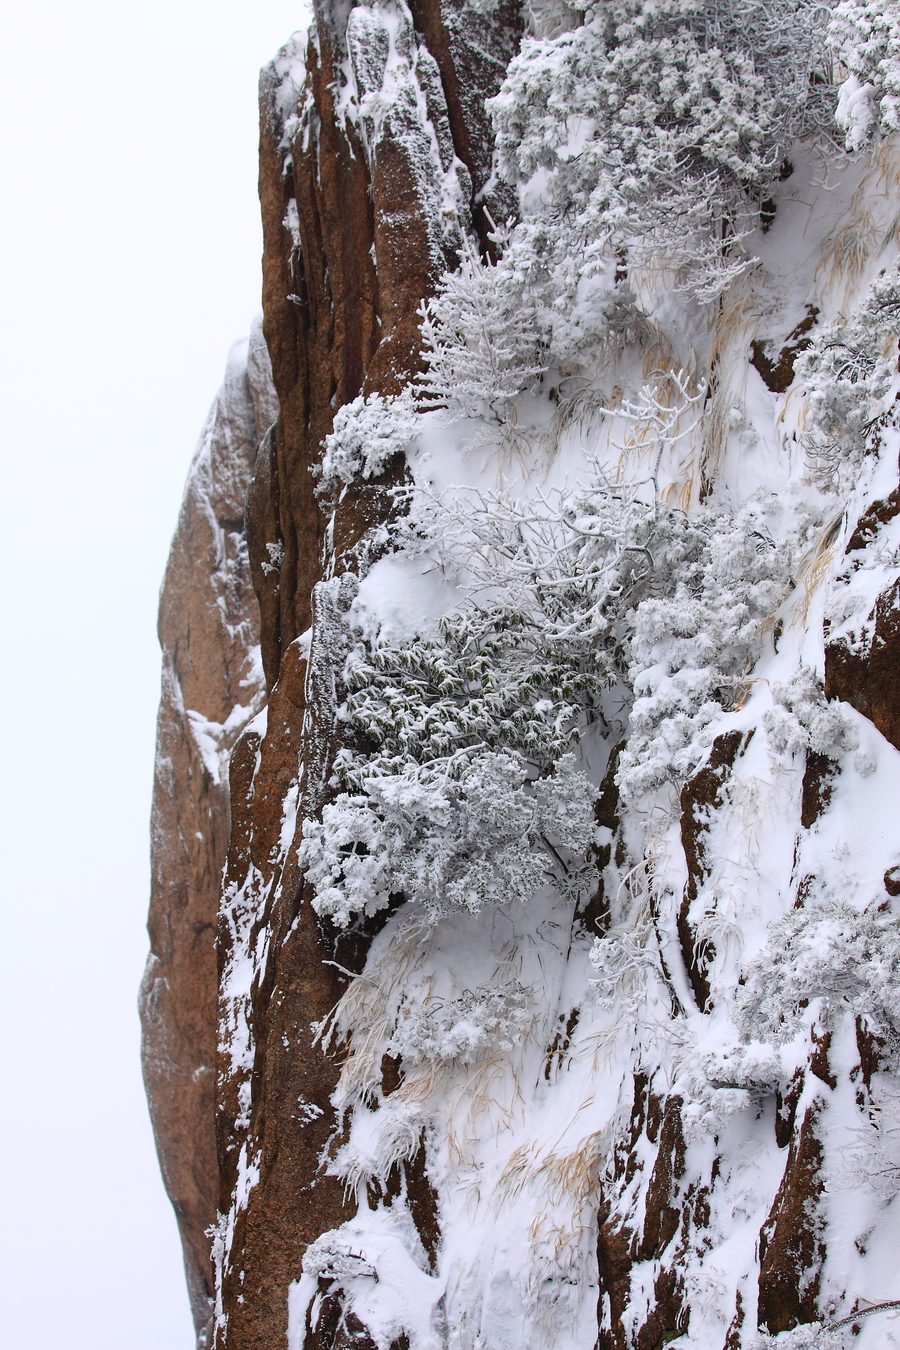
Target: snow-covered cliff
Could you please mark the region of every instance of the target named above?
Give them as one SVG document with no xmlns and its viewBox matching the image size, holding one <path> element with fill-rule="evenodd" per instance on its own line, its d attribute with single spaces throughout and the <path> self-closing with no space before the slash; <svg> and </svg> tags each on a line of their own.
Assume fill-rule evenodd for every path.
<svg viewBox="0 0 900 1350">
<path fill-rule="evenodd" d="M 266 699 L 260 658 L 258 606 L 253 595 L 243 523 L 244 507 L 260 438 L 278 414 L 261 327 L 255 324 L 248 341 L 236 343 L 229 354 L 224 383 L 212 407 L 192 461 L 160 599 L 159 632 L 163 661 L 151 830 L 152 888 L 149 922 L 151 949 L 141 990 L 143 1074 L 166 1187 L 179 1221 L 191 1307 L 198 1335 L 208 1337 L 214 1282 L 207 1230 L 215 1223 L 218 1203 L 218 1171 L 214 1123 L 217 977 L 215 939 L 222 871 L 229 835 L 229 756 L 239 734 Z"/>
<path fill-rule="evenodd" d="M 221 1347 L 619 1350 L 883 1347 L 899 1342 L 898 1305 L 900 898 L 900 468 L 898 321 L 900 314 L 900 13 L 895 5 L 617 0 L 594 8 L 413 5 L 385 0 L 351 9 L 325 5 L 264 74 L 261 194 L 266 232 L 264 326 L 281 415 L 261 443 L 247 509 L 248 560 L 259 602 L 268 705 L 248 722 L 230 755 L 231 835 L 219 908 L 218 1172 L 215 1343 Z"/>
</svg>

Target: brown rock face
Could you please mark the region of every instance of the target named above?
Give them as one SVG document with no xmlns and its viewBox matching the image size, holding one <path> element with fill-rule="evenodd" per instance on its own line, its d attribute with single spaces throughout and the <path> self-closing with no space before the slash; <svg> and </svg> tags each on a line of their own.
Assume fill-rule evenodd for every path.
<svg viewBox="0 0 900 1350">
<path fill-rule="evenodd" d="M 601 1202 L 598 1227 L 599 1319 L 598 1350 L 654 1350 L 687 1331 L 689 1314 L 679 1262 L 688 1245 L 691 1226 L 708 1220 L 708 1205 L 704 1212 L 702 1195 L 698 1207 L 696 1188 L 685 1187 L 685 1145 L 680 1118 L 681 1100 L 674 1095 L 665 1102 L 651 1090 L 644 1075 L 637 1075 L 631 1116 L 629 1148 L 617 1153 L 611 1178 Z M 644 1155 L 649 1165 L 644 1220 L 636 1232 L 616 1213 L 617 1201 L 635 1177 L 637 1152 Z M 633 1269 L 637 1261 L 654 1263 L 653 1295 L 635 1338 L 625 1330 Z"/>
<path fill-rule="evenodd" d="M 819 1112 L 817 1103 L 807 1111 L 801 1126 L 792 1139 L 785 1173 L 770 1215 L 760 1236 L 759 1321 L 773 1334 L 816 1320 L 820 1269 L 825 1257 L 824 1222 L 819 1213 L 822 1152 L 816 1129 Z"/>
<path fill-rule="evenodd" d="M 722 791 L 744 739 L 739 732 L 731 732 L 718 737 L 712 747 L 708 761 L 682 788 L 680 797 L 681 813 L 681 837 L 687 865 L 688 879 L 678 917 L 678 933 L 686 968 L 697 1004 L 701 1011 L 706 1011 L 710 996 L 709 984 L 705 972 L 711 953 L 698 948 L 695 927 L 691 921 L 691 907 L 710 871 L 706 846 L 706 837 L 711 813 L 722 804 Z"/>
<path fill-rule="evenodd" d="M 321 1175 L 320 1156 L 338 1124 L 327 1104 L 338 1074 L 335 1056 L 311 1044 L 311 1024 L 324 1019 L 364 959 L 371 932 L 331 932 L 304 903 L 296 861 L 295 821 L 318 808 L 336 748 L 333 619 L 352 599 L 365 533 L 391 512 L 390 477 L 344 493 L 329 521 L 318 503 L 312 474 L 336 411 L 361 393 L 394 393 L 418 366 L 418 307 L 455 256 L 475 200 L 490 176 L 491 149 L 484 99 L 496 90 L 522 29 L 515 5 L 486 18 L 458 0 L 444 14 L 435 3 L 399 8 L 392 40 L 404 65 L 404 83 L 384 116 L 361 117 L 358 101 L 380 92 L 389 34 L 378 12 L 320 6 L 305 55 L 290 44 L 263 74 L 261 86 L 260 189 L 265 243 L 263 265 L 264 328 L 277 403 L 257 336 L 248 369 L 231 366 L 190 477 L 163 592 L 160 623 L 164 668 L 154 809 L 154 883 L 150 923 L 152 949 L 142 993 L 145 1074 L 167 1188 L 181 1223 L 190 1293 L 201 1346 L 209 1343 L 214 1280 L 208 1233 L 219 1209 L 217 1345 L 260 1347 L 281 1343 L 287 1325 L 287 1291 L 307 1243 L 347 1215 L 340 1185 Z M 434 1205 L 420 1159 L 395 1184 L 435 1229 Z M 325 1350 L 350 1334 L 327 1300 L 312 1337 Z M 259 640 L 269 697 L 265 724 L 249 723 L 263 696 L 252 654 Z M 486 238 L 484 206 L 509 207 L 488 196 L 475 208 L 476 226 Z M 217 981 L 219 986 L 218 1092 L 214 1080 Z M 290 793 L 304 766 L 300 801 Z"/>
<path fill-rule="evenodd" d="M 325 1019 L 363 959 L 375 926 L 339 933 L 316 919 L 304 895 L 296 860 L 299 821 L 320 809 L 340 736 L 335 721 L 341 614 L 355 596 L 356 576 L 373 556 L 366 534 L 389 515 L 391 474 L 343 493 L 327 519 L 316 498 L 312 474 L 338 409 L 361 394 L 396 392 L 418 367 L 418 309 L 457 252 L 475 198 L 491 171 L 484 99 L 495 91 L 518 40 L 520 25 L 513 7 L 487 18 L 459 3 L 444 15 L 437 6 L 397 7 L 391 34 L 380 11 L 320 6 L 305 58 L 291 46 L 262 74 L 260 188 L 264 230 L 264 325 L 282 416 L 262 444 L 247 506 L 250 565 L 260 604 L 263 660 L 270 694 L 266 732 L 249 729 L 235 750 L 232 778 L 232 829 L 219 930 L 220 1043 L 217 1121 L 220 1172 L 219 1287 L 216 1344 L 234 1350 L 262 1350 L 284 1342 L 290 1283 L 299 1278 L 305 1246 L 349 1215 L 341 1185 L 322 1173 L 321 1154 L 340 1127 L 329 1104 L 340 1061 L 314 1041 L 314 1025 Z M 326 1289 L 307 1343 L 325 1350 L 360 1341 Z M 430 1231 L 437 1222 L 426 1176 L 414 1157 L 396 1186 Z M 358 112 L 362 99 L 377 108 L 390 43 L 400 62 L 386 113 Z"/>
<path fill-rule="evenodd" d="M 258 608 L 252 591 L 243 525 L 244 504 L 260 435 L 277 414 L 266 349 L 257 328 L 250 340 L 232 351 L 223 387 L 213 406 L 190 471 L 161 596 L 159 626 L 163 665 L 152 820 L 152 890 L 149 923 L 151 950 L 141 992 L 144 1074 L 164 1180 L 179 1221 L 192 1311 L 201 1343 L 207 1334 L 214 1283 L 206 1230 L 215 1222 L 218 1188 L 214 1127 L 216 966 L 215 937 L 222 869 L 228 840 L 228 758 L 238 732 L 259 705 L 263 695 L 258 655 Z"/>
<path fill-rule="evenodd" d="M 849 703 L 866 716 L 895 747 L 900 748 L 900 583 L 896 582 L 880 594 L 866 622 L 867 641 L 853 645 L 843 639 L 827 643 L 825 653 L 825 693 L 827 698 L 838 698 Z M 860 517 L 846 547 L 846 555 L 853 555 L 875 543 L 880 529 L 900 513 L 900 486 L 884 498 L 871 503 Z"/>
<path fill-rule="evenodd" d="M 406 66 L 405 80 L 383 116 L 365 116 L 354 111 L 362 100 L 380 95 L 389 42 L 385 19 L 374 11 L 320 5 L 304 65 L 300 49 L 289 48 L 262 74 L 259 190 L 264 232 L 263 277 L 264 324 L 282 416 L 256 476 L 250 498 L 251 563 L 262 610 L 263 654 L 268 684 L 276 681 L 280 652 L 310 624 L 312 588 L 323 574 L 322 548 L 326 522 L 316 500 L 310 468 L 317 463 L 337 409 L 362 394 L 395 392 L 418 364 L 418 308 L 454 257 L 475 197 L 499 213 L 506 204 L 481 195 L 490 174 L 491 146 L 484 102 L 497 88 L 522 31 L 517 7 L 506 4 L 488 18 L 460 0 L 445 13 L 434 2 L 398 8 L 397 46 Z M 269 545 L 284 550 L 279 573 L 263 570 Z M 354 110 L 350 115 L 335 103 L 338 89 Z M 347 502 L 337 521 L 339 531 L 354 508 Z M 455 215 L 442 209 L 448 195 L 456 204 Z M 349 548 L 360 532 L 350 525 Z"/>
<path fill-rule="evenodd" d="M 843 640 L 826 646 L 825 692 L 827 697 L 843 699 L 862 712 L 895 747 L 900 748 L 900 583 L 895 582 L 879 596 L 869 620 L 873 636 L 867 647 L 851 647 Z"/>
</svg>

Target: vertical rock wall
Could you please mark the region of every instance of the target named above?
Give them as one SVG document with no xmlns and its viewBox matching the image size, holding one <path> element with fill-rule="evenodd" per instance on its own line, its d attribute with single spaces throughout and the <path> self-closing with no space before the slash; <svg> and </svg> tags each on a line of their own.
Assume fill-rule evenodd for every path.
<svg viewBox="0 0 900 1350">
<path fill-rule="evenodd" d="M 339 710 L 348 613 L 381 549 L 407 465 L 398 454 L 381 473 L 318 500 L 314 473 L 338 411 L 358 399 L 397 394 L 419 371 L 418 311 L 468 237 L 489 254 L 488 224 L 511 210 L 491 175 L 491 136 L 484 110 L 522 37 L 516 6 L 387 0 L 357 7 L 319 2 L 309 36 L 294 39 L 262 74 L 260 151 L 265 357 L 257 334 L 231 364 L 193 466 L 162 597 L 163 684 L 155 797 L 151 954 L 142 994 L 147 1085 L 166 1184 L 179 1217 L 199 1342 L 223 1350 L 421 1350 L 442 1345 L 458 1350 L 655 1350 L 673 1341 L 702 1350 L 733 1350 L 858 1310 L 864 1270 L 883 1271 L 892 1215 L 870 1207 L 845 1224 L 826 1182 L 837 1175 L 848 1113 L 879 1119 L 890 1058 L 863 1018 L 813 1024 L 795 1062 L 719 1043 L 742 975 L 736 952 L 749 932 L 758 950 L 773 918 L 805 905 L 827 830 L 841 831 L 870 760 L 820 754 L 811 741 L 772 769 L 768 685 L 793 676 L 790 653 L 822 651 L 825 695 L 861 713 L 872 761 L 897 746 L 897 582 L 884 558 L 896 546 L 897 474 L 885 458 L 868 499 L 863 487 L 796 570 L 755 669 L 722 705 L 704 761 L 645 811 L 620 800 L 615 771 L 627 714 L 600 756 L 595 888 L 588 902 L 535 900 L 500 919 L 468 915 L 422 937 L 401 903 L 340 929 L 316 915 L 297 860 L 301 821 L 321 815 L 336 754 L 352 740 Z M 771 200 L 760 269 L 726 311 L 681 317 L 667 296 L 627 338 L 614 376 L 639 382 L 661 357 L 705 373 L 712 408 L 666 489 L 696 510 L 720 480 L 741 501 L 768 479 L 788 487 L 790 448 L 775 433 L 797 408 L 791 340 L 840 305 L 824 275 L 865 193 L 860 174 L 810 238 L 784 295 L 772 240 L 817 188 L 808 165 Z M 425 1067 L 393 1052 L 387 1005 L 411 970 L 448 1005 L 502 969 L 535 1003 L 528 1037 L 503 1060 Z M 884 583 L 859 635 L 823 625 L 824 596 L 883 566 Z M 591 987 L 587 952 L 598 933 L 625 973 L 608 1008 Z M 881 832 L 877 900 L 900 894 L 900 869 Z M 392 1145 L 386 1174 L 334 1161 Z M 873 227 L 872 259 L 895 247 Z M 888 177 L 868 176 L 873 200 Z"/>
<path fill-rule="evenodd" d="M 229 833 L 229 757 L 235 741 L 264 698 L 257 603 L 252 590 L 243 521 L 247 492 L 260 438 L 278 414 L 268 357 L 258 324 L 248 340 L 232 348 L 222 388 L 213 405 L 190 469 L 160 600 L 159 635 L 164 655 L 152 816 L 152 888 L 149 922 L 151 950 L 141 991 L 144 1075 L 164 1180 L 180 1225 L 192 1311 L 199 1336 L 208 1336 L 214 1281 L 207 1230 L 216 1222 L 218 1175 L 214 1129 L 216 978 L 215 937 L 223 868 Z"/>
<path fill-rule="evenodd" d="M 335 1055 L 312 1043 L 315 1024 L 326 1018 L 365 959 L 370 930 L 339 934 L 313 916 L 296 863 L 297 823 L 319 806 L 341 736 L 335 721 L 334 678 L 344 636 L 339 618 L 355 594 L 356 576 L 372 555 L 366 537 L 390 510 L 384 491 L 403 469 L 395 465 L 379 480 L 344 492 L 329 518 L 319 506 L 311 473 L 338 409 L 360 396 L 395 393 L 418 368 L 418 308 L 455 257 L 474 210 L 479 219 L 491 162 L 483 99 L 495 92 L 517 42 L 519 26 L 513 8 L 486 17 L 464 4 L 455 6 L 451 25 L 434 6 L 411 10 L 401 2 L 370 7 L 318 6 L 309 41 L 291 43 L 262 76 L 260 182 L 264 232 L 264 325 L 282 416 L 263 445 L 248 501 L 250 563 L 261 609 L 263 658 L 270 693 L 266 728 L 250 727 L 235 750 L 232 773 L 232 830 L 219 931 L 221 1040 L 217 1121 L 222 1215 L 216 1253 L 220 1276 L 217 1345 L 249 1350 L 283 1343 L 288 1321 L 287 1290 L 299 1277 L 304 1246 L 351 1214 L 342 1183 L 322 1173 L 319 1157 L 338 1125 L 330 1099 L 339 1073 Z M 336 1346 L 348 1334 L 324 1317 L 309 1345 Z"/>
</svg>

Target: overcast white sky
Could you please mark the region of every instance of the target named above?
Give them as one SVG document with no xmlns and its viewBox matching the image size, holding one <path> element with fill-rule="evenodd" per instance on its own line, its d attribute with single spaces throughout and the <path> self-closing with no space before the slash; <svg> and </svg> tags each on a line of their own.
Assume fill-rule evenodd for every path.
<svg viewBox="0 0 900 1350">
<path fill-rule="evenodd" d="M 256 85 L 258 68 L 303 20 L 304 0 L 160 0 L 145 6 L 123 0 L 33 0 L 8 6 L 0 43 L 2 341 L 0 421 L 4 494 L 2 538 L 2 869 L 0 1273 L 0 1337 L 9 1350 L 189 1350 L 193 1343 L 175 1226 L 159 1177 L 140 1084 L 136 993 L 146 952 L 147 834 L 159 661 L 154 632 L 157 593 L 189 458 L 233 340 L 245 334 L 258 304 L 260 238 L 256 197 Z"/>
</svg>

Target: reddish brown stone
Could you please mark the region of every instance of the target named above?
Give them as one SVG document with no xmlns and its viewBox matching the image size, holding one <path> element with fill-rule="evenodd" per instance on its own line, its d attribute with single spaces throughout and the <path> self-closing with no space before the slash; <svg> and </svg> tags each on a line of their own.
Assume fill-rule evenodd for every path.
<svg viewBox="0 0 900 1350">
<path fill-rule="evenodd" d="M 723 792 L 738 754 L 746 745 L 744 734 L 738 731 L 723 733 L 715 739 L 707 761 L 681 789 L 681 838 L 687 864 L 688 878 L 678 917 L 678 932 L 685 965 L 698 1006 L 701 1011 L 707 1011 L 710 995 L 709 983 L 706 974 L 710 955 L 698 946 L 695 928 L 690 919 L 690 910 L 709 874 L 706 856 L 706 841 L 711 815 L 724 802 Z"/>
<path fill-rule="evenodd" d="M 817 1320 L 820 1271 L 825 1252 L 822 1240 L 823 1220 L 820 1211 L 822 1148 L 816 1129 L 822 1101 L 817 1101 L 807 1109 L 800 1127 L 792 1139 L 781 1184 L 769 1215 L 760 1234 L 759 1324 L 772 1334 Z"/>
<path fill-rule="evenodd" d="M 684 1300 L 683 1278 L 676 1266 L 667 1266 L 660 1271 L 654 1283 L 654 1304 L 648 1313 L 637 1334 L 634 1350 L 663 1350 L 667 1344 L 685 1333 L 688 1329 L 689 1309 Z"/>
<path fill-rule="evenodd" d="M 808 750 L 802 784 L 801 811 L 801 825 L 808 830 L 826 810 L 831 799 L 837 767 L 834 761 L 824 755 Z"/>
<path fill-rule="evenodd" d="M 353 599 L 353 582 L 339 577 L 372 561 L 364 537 L 395 509 L 390 489 L 404 474 L 402 462 L 390 466 L 380 480 L 348 486 L 322 511 L 312 473 L 337 410 L 360 393 L 395 393 L 419 367 L 418 309 L 454 256 L 456 237 L 438 214 L 438 199 L 412 146 L 417 131 L 399 107 L 386 117 L 379 142 L 365 144 L 334 106 L 342 61 L 358 59 L 348 44 L 347 10 L 317 7 L 317 41 L 307 49 L 307 100 L 291 147 L 286 145 L 275 75 L 264 74 L 261 89 L 260 190 L 264 232 L 264 323 L 282 415 L 260 450 L 248 505 L 250 564 L 260 603 L 266 678 L 271 694 L 265 736 L 250 735 L 234 752 L 231 843 L 219 940 L 221 973 L 227 975 L 235 934 L 226 897 L 237 895 L 250 925 L 247 950 L 267 941 L 267 957 L 257 968 L 247 1010 L 253 1064 L 235 1067 L 227 1050 L 230 1005 L 224 989 L 217 1120 L 223 1212 L 234 1211 L 233 1235 L 222 1273 L 223 1320 L 216 1344 L 229 1350 L 268 1350 L 286 1335 L 288 1285 L 299 1276 L 305 1246 L 348 1216 L 342 1186 L 322 1170 L 322 1152 L 340 1125 L 329 1102 L 340 1070 L 337 1058 L 313 1043 L 311 1023 L 324 1018 L 347 986 L 347 978 L 331 961 L 351 971 L 361 968 L 376 922 L 340 934 L 315 918 L 295 860 L 303 817 L 321 809 L 332 765 L 344 733 L 334 717 L 341 611 Z M 442 44 L 437 67 L 424 52 L 419 59 L 429 113 L 445 155 L 475 162 L 485 131 L 472 123 L 473 109 L 484 120 L 484 98 L 496 89 L 518 35 L 517 27 L 467 77 L 465 98 L 454 101 L 451 65 L 467 45 L 461 30 Z M 440 1239 L 436 1203 L 420 1153 L 394 1181 L 394 1202 L 408 1204 L 432 1259 Z M 362 1344 L 361 1332 L 330 1288 L 306 1337 L 311 1348 Z M 304 770 L 297 831 L 287 852 L 279 847 L 283 802 L 303 760 Z M 233 1209 L 242 1148 L 258 1164 L 258 1179 L 239 1208 Z M 304 1124 L 297 1117 L 297 1099 L 320 1107 L 322 1114 Z M 291 202 L 295 203 L 299 248 L 283 223 Z M 295 640 L 311 627 L 309 669 Z M 504 32 L 508 18 L 477 21 Z M 437 10 L 419 27 L 438 32 Z M 368 65 L 355 71 L 360 84 L 373 77 Z M 400 41 L 417 41 L 411 28 Z"/>
<path fill-rule="evenodd" d="M 633 1262 L 631 1252 L 632 1235 L 617 1216 L 610 1217 L 610 1205 L 608 1201 L 601 1205 L 598 1220 L 598 1263 L 599 1285 L 598 1320 L 601 1326 L 597 1343 L 598 1350 L 627 1350 L 628 1342 L 622 1320 L 630 1299 L 630 1275 Z M 603 1329 L 604 1311 L 608 1303 L 610 1327 Z"/>
<path fill-rule="evenodd" d="M 388 1174 L 385 1194 L 388 1199 L 398 1198 L 407 1205 L 427 1256 L 430 1269 L 435 1270 L 441 1235 L 437 1195 L 428 1176 L 426 1165 L 426 1151 L 423 1143 L 416 1154 L 404 1163 L 395 1163 Z"/>
<path fill-rule="evenodd" d="M 890 1051 L 888 1043 L 872 1031 L 861 1018 L 857 1018 L 855 1024 L 859 1063 L 859 1072 L 866 1089 L 871 1088 L 872 1076 L 886 1066 L 890 1059 Z"/>
<path fill-rule="evenodd" d="M 825 652 L 825 693 L 827 698 L 838 698 L 850 704 L 867 717 L 896 748 L 900 749 L 900 578 L 880 594 L 867 622 L 873 634 L 869 646 L 852 646 L 843 639 L 827 644 Z"/>
<path fill-rule="evenodd" d="M 741 1331 L 744 1321 L 744 1311 L 742 1295 L 739 1289 L 736 1295 L 735 1313 L 729 1328 L 723 1350 L 740 1350 L 741 1342 Z"/>
<path fill-rule="evenodd" d="M 163 682 L 158 724 L 152 824 L 152 887 L 149 923 L 151 950 L 141 994 L 144 1075 L 163 1176 L 179 1222 L 192 1310 L 201 1344 L 207 1336 L 213 1284 L 208 1229 L 215 1221 L 218 1185 L 214 1125 L 216 964 L 214 939 L 229 824 L 227 758 L 236 733 L 223 727 L 235 707 L 252 704 L 262 694 L 254 672 L 253 650 L 258 640 L 258 610 L 251 586 L 243 528 L 244 502 L 260 435 L 277 413 L 265 349 L 255 330 L 247 357 L 235 351 L 190 471 L 160 601 L 159 632 L 163 653 Z"/>
<path fill-rule="evenodd" d="M 288 1287 L 300 1276 L 307 1245 L 355 1211 L 326 1167 L 345 1134 L 332 1102 L 344 1047 L 325 1048 L 314 1034 L 362 966 L 380 918 L 341 932 L 316 918 L 296 860 L 304 821 L 328 800 L 334 758 L 349 734 L 337 716 L 343 613 L 375 551 L 371 536 L 392 514 L 406 465 L 399 455 L 376 480 L 346 484 L 320 502 L 313 473 L 337 411 L 360 393 L 396 393 L 420 368 L 417 310 L 455 255 L 460 230 L 437 214 L 436 195 L 412 143 L 419 129 L 398 106 L 386 117 L 376 145 L 362 120 L 339 118 L 336 102 L 347 61 L 356 61 L 359 86 L 377 77 L 350 47 L 346 8 L 320 3 L 299 119 L 286 135 L 285 109 L 272 71 L 261 87 L 260 196 L 263 217 L 265 331 L 281 408 L 277 422 L 244 404 L 244 433 L 228 432 L 228 483 L 219 509 L 189 490 L 164 596 L 167 679 L 160 728 L 151 960 L 145 998 L 147 1076 L 166 1178 L 181 1221 L 198 1327 L 204 1337 L 211 1283 L 206 1232 L 217 1206 L 224 1216 L 218 1350 L 268 1350 L 285 1344 Z M 687 1175 L 681 1101 L 636 1073 L 632 1114 L 598 1193 L 598 1259 L 603 1350 L 656 1350 L 686 1331 L 689 1315 L 681 1274 L 689 1251 L 701 1249 L 717 1206 L 718 1158 L 709 1175 Z M 489 252 L 487 211 L 502 221 L 508 206 L 491 185 L 491 142 L 484 102 L 494 92 L 521 35 L 519 8 L 504 1 L 487 17 L 463 0 L 412 0 L 413 25 L 400 40 L 420 43 L 418 77 L 444 173 L 458 158 L 470 176 L 472 220 L 484 252 Z M 761 1237 L 760 1315 L 773 1331 L 815 1316 L 821 1248 L 815 1108 L 796 1120 L 803 1083 L 834 1083 L 824 1037 L 778 1110 L 777 1142 L 788 1149 L 784 1178 Z M 708 964 L 689 911 L 709 876 L 708 829 L 743 741 L 733 732 L 716 740 L 709 760 L 683 789 L 681 829 L 688 875 L 677 931 L 698 1007 L 709 1006 Z M 248 574 L 258 595 L 269 710 L 236 744 L 230 763 L 230 817 L 225 774 L 211 778 L 175 690 L 210 723 L 223 723 L 234 703 L 250 699 L 240 665 L 251 637 Z M 381 1200 L 409 1210 L 433 1271 L 441 1250 L 441 1215 L 422 1144 L 413 1158 L 389 1173 Z M 372 1350 L 372 1335 L 354 1315 L 338 1279 L 323 1278 L 303 1339 L 307 1350 Z M 876 725 L 891 726 L 890 653 L 860 669 L 830 648 L 830 696 L 845 686 Z M 596 814 L 615 836 L 596 861 L 625 865 L 625 842 L 618 822 L 614 755 Z M 775 360 L 760 349 L 757 363 L 772 383 L 788 379 L 813 315 Z M 811 756 L 804 785 L 803 824 L 810 826 L 828 803 L 825 775 Z M 211 539 L 223 530 L 230 549 L 224 627 Z M 654 1297 L 641 1326 L 628 1326 L 634 1266 Z M 566 1009 L 546 1061 L 562 1064 L 579 1014 Z M 873 653 L 895 640 L 895 605 L 881 597 Z M 253 969 L 245 1001 L 230 987 L 231 962 L 245 952 Z M 214 1150 L 212 1079 L 215 980 L 221 983 Z M 877 503 L 856 530 L 862 548 L 894 507 Z M 601 889 L 580 917 L 592 933 L 609 921 Z M 860 1027 L 860 1076 L 878 1065 L 878 1045 Z M 380 1091 L 387 1096 L 401 1086 L 400 1064 L 385 1056 Z M 745 1313 L 739 1296 L 726 1345 L 737 1346 Z M 236 1016 L 248 1038 L 245 1052 L 233 1054 Z M 240 524 L 252 465 L 245 553 Z M 284 809 L 302 787 L 292 832 Z M 218 907 L 218 973 L 211 942 Z M 227 844 L 225 890 L 215 894 Z"/>
<path fill-rule="evenodd" d="M 807 314 L 788 336 L 782 349 L 774 358 L 768 355 L 769 342 L 757 340 L 751 342 L 751 363 L 758 371 L 767 387 L 774 393 L 784 393 L 793 382 L 795 360 L 808 347 L 812 339 L 808 335 L 817 322 L 819 311 L 815 306 L 807 306 Z"/>
<path fill-rule="evenodd" d="M 802 1069 L 794 1073 L 784 1092 L 779 1090 L 776 1097 L 775 1136 L 779 1148 L 787 1148 L 793 1138 L 796 1120 L 796 1114 L 806 1075 Z"/>
<path fill-rule="evenodd" d="M 597 888 L 577 916 L 583 928 L 592 936 L 602 934 L 609 925 L 609 901 L 605 894 L 603 874 L 612 857 L 612 843 L 594 847 L 598 878 Z M 620 754 L 625 744 L 624 740 L 612 748 L 594 809 L 597 826 L 609 828 L 614 839 L 621 841 L 620 822 L 618 812 L 619 794 L 615 779 Z"/>
<path fill-rule="evenodd" d="M 666 1102 L 659 1130 L 657 1155 L 647 1190 L 644 1225 L 639 1255 L 643 1261 L 660 1256 L 676 1234 L 681 1220 L 681 1206 L 676 1195 L 676 1184 L 684 1172 L 685 1147 L 682 1132 L 680 1114 L 683 1103 L 679 1097 L 671 1097 Z M 648 1137 L 652 1137 L 648 1121 Z"/>
<path fill-rule="evenodd" d="M 874 541 L 881 526 L 885 525 L 900 512 L 900 487 L 893 490 L 886 498 L 876 500 L 870 504 L 859 518 L 845 549 L 847 555 L 866 547 Z"/>
</svg>

